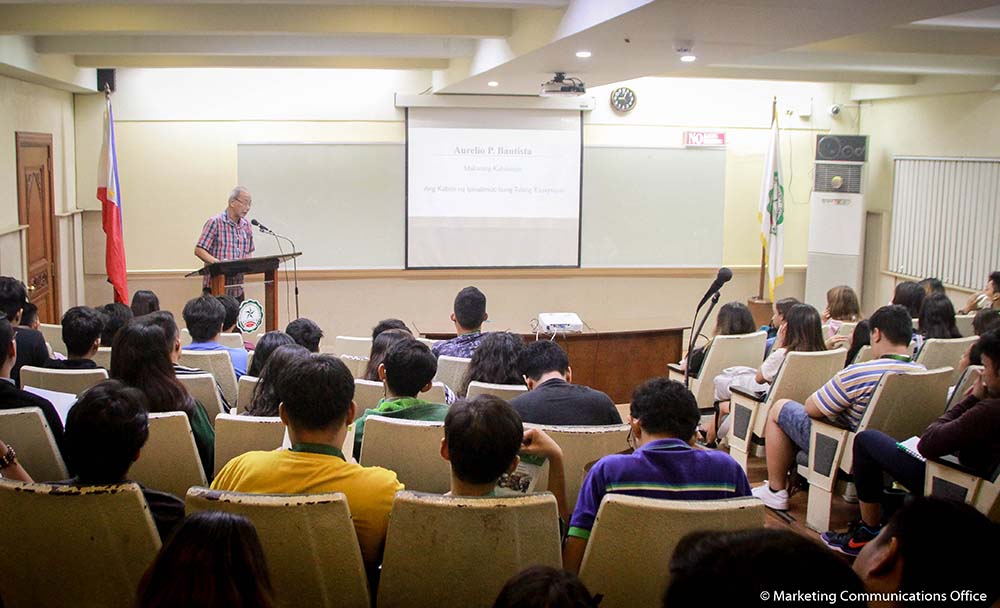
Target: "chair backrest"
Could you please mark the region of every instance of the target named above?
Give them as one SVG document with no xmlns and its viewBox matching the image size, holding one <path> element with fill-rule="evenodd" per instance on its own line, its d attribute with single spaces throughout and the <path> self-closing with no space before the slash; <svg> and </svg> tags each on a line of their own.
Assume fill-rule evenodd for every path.
<svg viewBox="0 0 1000 608">
<path fill-rule="evenodd" d="M 416 337 L 417 340 L 430 348 L 439 340 L 435 340 L 421 337 Z"/>
<path fill-rule="evenodd" d="M 0 586 L 6 608 L 29 606 L 132 607 L 138 582 L 160 548 L 160 539 L 140 488 L 134 483 L 105 486 L 77 487 L 0 481 L 0 510 L 4 515 L 5 525 L 0 526 Z"/>
<path fill-rule="evenodd" d="M 177 376 L 178 381 L 183 385 L 192 397 L 203 405 L 211 420 L 216 413 L 228 413 L 220 397 L 214 375 L 208 373 L 201 374 L 182 374 Z"/>
<path fill-rule="evenodd" d="M 209 510 L 217 510 L 241 515 L 249 519 L 255 526 L 268 564 L 278 606 L 290 608 L 304 606 L 318 607 L 370 608 L 369 590 L 361 554 L 346 497 L 341 493 L 302 495 L 267 495 L 217 491 L 197 486 L 189 490 L 185 500 L 187 513 Z"/>
<path fill-rule="evenodd" d="M 190 344 L 194 341 L 188 329 L 186 327 L 180 329 L 179 339 L 180 339 L 182 347 Z"/>
<path fill-rule="evenodd" d="M 840 336 L 851 336 L 858 322 L 844 322 L 839 326 L 835 335 Z"/>
<path fill-rule="evenodd" d="M 727 368 L 736 366 L 761 367 L 766 343 L 766 332 L 759 331 L 749 334 L 716 336 L 709 347 L 699 371 L 697 378 L 691 378 L 690 387 L 697 400 L 699 408 L 711 408 L 714 402 L 714 378 Z"/>
<path fill-rule="evenodd" d="M 873 356 L 870 345 L 865 344 L 859 349 L 851 363 L 854 364 L 860 363 L 872 360 Z"/>
<path fill-rule="evenodd" d="M 419 398 L 429 402 L 443 405 L 446 404 L 446 396 L 444 388 L 444 383 L 436 381 L 432 382 L 432 388 L 426 392 L 419 395 Z"/>
<path fill-rule="evenodd" d="M 347 367 L 355 379 L 363 378 L 368 365 L 369 360 L 369 356 L 347 355 L 337 355 Z"/>
<path fill-rule="evenodd" d="M 45 340 L 53 351 L 61 353 L 63 355 L 68 355 L 68 350 L 62 338 L 62 328 L 61 324 L 50 324 L 40 323 L 38 330 L 42 333 Z"/>
<path fill-rule="evenodd" d="M 461 385 L 472 359 L 443 355 L 438 358 L 438 365 L 436 374 L 434 380 L 443 383 L 453 389 Z"/>
<path fill-rule="evenodd" d="M 54 391 L 78 395 L 95 385 L 109 378 L 108 373 L 106 369 L 59 370 L 30 366 L 23 366 L 20 371 L 20 379 L 22 386 L 29 386 Z"/>
<path fill-rule="evenodd" d="M 622 404 L 616 404 L 615 406 L 621 418 L 622 422 L 627 424 L 628 417 L 630 416 L 630 411 L 631 403 L 624 403 Z"/>
<path fill-rule="evenodd" d="M 279 448 L 282 444 L 286 428 L 279 417 L 266 417 L 244 416 L 221 413 L 215 417 L 214 476 L 232 459 L 247 452 L 254 451 L 269 451 Z"/>
<path fill-rule="evenodd" d="M 669 580 L 668 564 L 680 539 L 696 530 L 729 531 L 763 527 L 765 522 L 765 507 L 757 498 L 741 498 L 699 501 L 665 500 L 614 494 L 607 494 L 601 504 L 581 565 L 580 577 L 592 594 L 604 594 L 600 608 L 632 608 L 638 606 L 659 606 Z M 636 544 L 641 542 L 641 559 L 637 559 Z M 712 590 L 705 590 L 708 597 Z"/>
<path fill-rule="evenodd" d="M 527 387 L 522 384 L 511 385 L 487 383 L 476 381 L 470 381 L 467 391 L 467 398 L 470 399 L 482 394 L 486 394 L 496 396 L 506 401 L 509 401 L 521 394 L 527 392 Z"/>
<path fill-rule="evenodd" d="M 179 497 L 184 496 L 189 488 L 193 486 L 205 485 L 207 478 L 202 466 L 188 418 L 183 412 L 170 412 L 166 413 L 150 413 L 149 418 L 149 438 L 141 452 L 139 460 L 132 464 L 127 477 L 152 489 L 170 493 Z"/>
<path fill-rule="evenodd" d="M 184 366 L 205 370 L 213 375 L 227 401 L 232 404 L 237 402 L 238 395 L 237 382 L 232 362 L 228 352 L 223 350 L 209 351 L 196 351 L 182 350 L 179 363 Z"/>
<path fill-rule="evenodd" d="M 35 481 L 57 481 L 69 478 L 66 466 L 54 440 L 52 433 L 40 409 L 35 407 L 0 410 L 0 438 L 16 446 L 18 459 L 23 467 Z"/>
<path fill-rule="evenodd" d="M 943 367 L 953 367 L 953 373 L 949 383 L 953 384 L 958 381 L 961 374 L 958 370 L 959 362 L 966 351 L 978 340 L 978 336 L 972 335 L 968 337 L 949 339 L 929 339 L 925 340 L 922 347 L 914 360 L 922 364 L 928 369 L 933 369 Z"/>
<path fill-rule="evenodd" d="M 243 375 L 238 381 L 238 392 L 237 401 L 235 406 L 237 415 L 246 412 L 253 398 L 253 394 L 259 381 L 258 377 Z"/>
<path fill-rule="evenodd" d="M 93 357 L 94 362 L 99 366 L 109 370 L 111 366 L 111 347 L 102 347 L 104 346 L 98 348 L 98 350 Z"/>
<path fill-rule="evenodd" d="M 444 436 L 443 422 L 406 420 L 373 415 L 368 417 L 365 422 L 360 459 L 360 464 L 364 466 L 380 466 L 395 472 L 399 480 L 409 489 L 421 492 L 446 493 L 450 488 L 450 464 L 440 456 L 441 442 Z"/>
<path fill-rule="evenodd" d="M 224 332 L 219 334 L 217 341 L 224 346 L 229 348 L 244 349 L 245 345 L 243 337 L 243 334 L 232 332 L 234 333 L 228 333 Z"/>
<path fill-rule="evenodd" d="M 367 409 L 375 408 L 379 402 L 385 395 L 385 389 L 384 384 L 380 381 L 374 381 L 359 379 L 355 379 L 355 390 L 354 401 L 356 405 L 356 416 L 360 416 Z"/>
<path fill-rule="evenodd" d="M 975 329 L 974 331 L 973 321 L 976 315 L 974 314 L 962 315 L 956 315 L 955 318 L 956 326 L 962 336 L 971 336 L 975 335 Z"/>
<path fill-rule="evenodd" d="M 559 568 L 561 563 L 557 508 L 554 497 L 548 493 L 506 498 L 472 498 L 448 497 L 403 491 L 397 494 L 390 516 L 378 597 L 379 608 L 422 606 L 490 606 L 505 583 L 511 576 L 530 566 L 543 565 Z M 415 556 L 430 567 L 414 567 Z"/>
<path fill-rule="evenodd" d="M 371 351 L 373 340 L 369 337 L 361 337 L 341 336 L 339 335 L 335 337 L 333 351 L 336 355 L 347 355 L 368 357 Z"/>
<path fill-rule="evenodd" d="M 628 449 L 628 439 L 629 428 L 627 424 L 603 426 L 551 426 L 526 423 L 524 428 L 537 428 L 543 430 L 562 448 L 567 501 L 570 512 L 574 509 L 585 475 L 584 467 L 606 455 L 618 453 Z M 536 487 L 547 488 L 547 473 L 544 480 L 540 477 Z"/>
<path fill-rule="evenodd" d="M 960 377 L 953 390 L 949 398 L 945 409 L 948 410 L 962 401 L 966 392 L 972 387 L 978 377 L 984 370 L 984 366 L 969 365 Z"/>
</svg>

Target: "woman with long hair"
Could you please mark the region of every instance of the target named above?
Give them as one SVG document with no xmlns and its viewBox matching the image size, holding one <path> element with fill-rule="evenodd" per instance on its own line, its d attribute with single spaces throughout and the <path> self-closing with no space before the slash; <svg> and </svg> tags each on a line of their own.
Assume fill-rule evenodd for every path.
<svg viewBox="0 0 1000 608">
<path fill-rule="evenodd" d="M 220 511 L 205 511 L 192 514 L 185 519 L 165 543 L 139 583 L 135 608 L 171 608 L 183 606 L 194 608 L 273 608 L 274 594 L 266 559 L 256 530 L 251 522 L 245 517 Z"/>
<path fill-rule="evenodd" d="M 956 325 L 954 304 L 945 294 L 936 293 L 927 297 L 924 301 L 919 318 L 919 331 L 924 339 L 939 338 L 949 339 L 962 337 Z"/>
<path fill-rule="evenodd" d="M 153 312 L 159 311 L 160 307 L 158 297 L 154 292 L 147 290 L 139 290 L 134 293 L 131 303 L 131 309 L 134 317 L 138 317 Z"/>
<path fill-rule="evenodd" d="M 278 416 L 278 409 L 281 399 L 277 388 L 283 372 L 296 363 L 308 358 L 310 354 L 307 348 L 294 343 L 277 347 L 270 355 L 262 370 L 252 396 L 251 402 L 247 408 L 246 414 L 251 416 L 266 417 Z"/>
<path fill-rule="evenodd" d="M 517 363 L 518 355 L 524 347 L 522 339 L 517 335 L 507 332 L 491 332 L 483 338 L 473 355 L 466 374 L 457 390 L 458 395 L 463 395 L 467 393 L 469 382 L 476 381 L 496 384 L 515 385 L 524 385 L 524 379 L 518 372 Z"/>
<path fill-rule="evenodd" d="M 157 323 L 132 320 L 122 327 L 115 336 L 112 349 L 110 377 L 143 392 L 148 400 L 149 411 L 154 413 L 180 411 L 187 415 L 206 476 L 211 479 L 214 469 L 214 430 L 202 404 L 196 401 L 176 378 L 165 332 Z"/>
<path fill-rule="evenodd" d="M 367 365 L 363 377 L 365 380 L 381 382 L 378 373 L 378 366 L 383 363 L 386 355 L 391 346 L 401 341 L 409 339 L 413 339 L 413 335 L 406 329 L 396 328 L 381 330 L 373 340 Z"/>
<path fill-rule="evenodd" d="M 918 283 L 911 281 L 903 281 L 896 285 L 893 298 L 890 304 L 902 306 L 907 309 L 911 317 L 915 320 L 919 318 L 925 295 L 925 291 Z"/>
<path fill-rule="evenodd" d="M 722 306 L 718 313 L 712 337 L 724 335 L 741 335 L 753 333 L 757 330 L 753 317 L 748 307 L 740 302 L 731 302 Z M 681 362 L 681 366 L 686 369 L 689 376 L 697 376 L 704 359 L 712 343 L 711 338 L 706 345 L 692 350 L 690 358 L 690 369 L 687 369 L 688 356 L 684 356 Z"/>
<path fill-rule="evenodd" d="M 729 403 L 732 388 L 737 387 L 752 392 L 766 392 L 774 381 L 786 357 L 789 352 L 815 352 L 827 350 L 824 342 L 820 314 L 815 308 L 807 304 L 796 304 L 789 309 L 780 328 L 772 351 L 757 370 L 743 366 L 729 368 L 714 379 L 715 387 L 715 397 L 719 404 L 719 420 L 729 413 Z M 706 431 L 706 442 L 714 443 L 718 430 L 713 422 Z"/>
<path fill-rule="evenodd" d="M 284 332 L 275 330 L 265 333 L 257 342 L 247 375 L 259 378 L 268 359 L 275 350 L 281 346 L 296 344 L 293 338 Z"/>
</svg>

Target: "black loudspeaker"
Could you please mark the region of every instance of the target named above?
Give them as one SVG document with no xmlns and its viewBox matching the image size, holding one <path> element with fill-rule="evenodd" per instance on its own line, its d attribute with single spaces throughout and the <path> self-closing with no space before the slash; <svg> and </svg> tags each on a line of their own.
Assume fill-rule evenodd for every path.
<svg viewBox="0 0 1000 608">
<path fill-rule="evenodd" d="M 858 135 L 817 135 L 815 161 L 838 161 L 865 162 L 867 158 L 867 148 L 868 136 Z"/>
<path fill-rule="evenodd" d="M 104 92 L 106 87 L 113 93 L 116 89 L 115 81 L 116 73 L 116 69 L 97 69 L 97 87 L 99 92 Z"/>
</svg>

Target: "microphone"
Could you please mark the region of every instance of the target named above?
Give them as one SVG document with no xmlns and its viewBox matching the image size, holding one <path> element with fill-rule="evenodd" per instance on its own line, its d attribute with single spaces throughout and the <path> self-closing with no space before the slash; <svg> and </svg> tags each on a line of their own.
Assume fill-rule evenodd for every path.
<svg viewBox="0 0 1000 608">
<path fill-rule="evenodd" d="M 731 280 L 733 275 L 732 270 L 726 267 L 722 267 L 718 272 L 717 276 L 714 281 L 698 304 L 697 309 L 700 309 L 708 300 L 712 295 L 720 290 L 723 284 Z"/>
<path fill-rule="evenodd" d="M 251 224 L 258 227 L 261 231 L 267 233 L 271 233 L 272 231 L 263 224 L 256 219 L 252 219 Z"/>
</svg>

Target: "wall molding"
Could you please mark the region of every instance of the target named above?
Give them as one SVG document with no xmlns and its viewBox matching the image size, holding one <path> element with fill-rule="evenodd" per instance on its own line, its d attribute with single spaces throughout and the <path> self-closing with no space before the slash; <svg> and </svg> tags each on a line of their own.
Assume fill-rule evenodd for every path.
<svg viewBox="0 0 1000 608">
<path fill-rule="evenodd" d="M 22 232 L 26 230 L 30 226 L 26 225 L 12 225 L 0 229 L 0 236 L 4 236 L 10 234 Z"/>
</svg>

